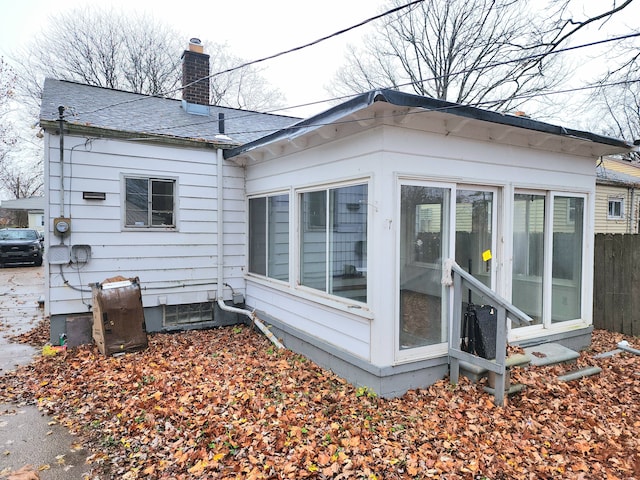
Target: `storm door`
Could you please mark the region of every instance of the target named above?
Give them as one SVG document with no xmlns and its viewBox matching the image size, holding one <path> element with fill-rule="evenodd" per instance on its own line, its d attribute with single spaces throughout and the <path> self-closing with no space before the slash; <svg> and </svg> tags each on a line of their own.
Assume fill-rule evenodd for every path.
<svg viewBox="0 0 640 480">
<path fill-rule="evenodd" d="M 415 349 L 447 343 L 447 334 L 446 307 L 443 300 L 442 270 L 443 260 L 449 256 L 450 222 L 450 201 L 452 188 L 417 184 L 411 185 L 405 184 L 401 187 L 400 214 L 400 246 L 398 347 L 401 357 Z"/>
</svg>

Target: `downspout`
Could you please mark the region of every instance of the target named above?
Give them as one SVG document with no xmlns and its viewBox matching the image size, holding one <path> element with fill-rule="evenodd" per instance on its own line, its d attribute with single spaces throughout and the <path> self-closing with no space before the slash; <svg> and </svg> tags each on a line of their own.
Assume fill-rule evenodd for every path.
<svg viewBox="0 0 640 480">
<path fill-rule="evenodd" d="M 224 205 L 223 190 L 224 186 L 223 169 L 223 149 L 217 149 L 217 205 L 218 231 L 217 235 L 218 251 L 218 262 L 217 303 L 220 309 L 224 311 L 243 315 L 247 316 L 258 329 L 279 349 L 284 349 L 284 346 L 273 334 L 258 318 L 255 312 L 227 305 L 224 302 L 224 287 L 226 284 L 224 280 L 224 246 L 223 209 Z"/>
<path fill-rule="evenodd" d="M 629 233 L 633 234 L 635 229 L 635 216 L 636 212 L 635 205 L 635 188 L 633 185 L 630 190 L 631 190 L 630 197 L 630 202 L 629 225 Z"/>
</svg>

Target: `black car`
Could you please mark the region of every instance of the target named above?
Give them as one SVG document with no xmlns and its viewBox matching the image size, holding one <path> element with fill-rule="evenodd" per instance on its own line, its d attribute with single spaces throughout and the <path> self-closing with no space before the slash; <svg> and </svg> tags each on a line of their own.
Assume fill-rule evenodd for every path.
<svg viewBox="0 0 640 480">
<path fill-rule="evenodd" d="M 0 229 L 0 266 L 7 264 L 15 264 L 30 263 L 38 266 L 42 265 L 43 259 L 43 248 L 40 240 L 40 236 L 37 230 L 20 228 L 8 228 L 4 229 Z"/>
</svg>

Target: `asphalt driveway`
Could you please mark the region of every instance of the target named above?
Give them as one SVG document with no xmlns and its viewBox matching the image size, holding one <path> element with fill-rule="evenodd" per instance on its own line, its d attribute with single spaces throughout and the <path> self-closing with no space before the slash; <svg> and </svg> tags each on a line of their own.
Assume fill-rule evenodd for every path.
<svg viewBox="0 0 640 480">
<path fill-rule="evenodd" d="M 71 480 L 87 478 L 88 467 L 85 463 L 87 453 L 78 442 L 78 438 L 73 436 L 52 417 L 45 415 L 34 405 L 0 403 L 0 479 L 11 478 L 11 473 L 27 465 L 32 466 L 42 480 Z M 44 314 L 39 302 L 44 292 L 43 267 L 0 267 L 0 383 L 4 373 L 15 369 L 32 361 L 34 355 L 40 355 L 40 350 L 28 345 L 11 342 L 10 337 L 26 332 L 36 327 L 43 318 Z"/>
</svg>

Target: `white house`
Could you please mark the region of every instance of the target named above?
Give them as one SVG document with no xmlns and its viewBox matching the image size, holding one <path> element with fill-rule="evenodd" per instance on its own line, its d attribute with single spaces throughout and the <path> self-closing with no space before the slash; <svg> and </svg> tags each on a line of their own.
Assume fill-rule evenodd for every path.
<svg viewBox="0 0 640 480">
<path fill-rule="evenodd" d="M 303 353 L 356 384 L 365 385 L 385 396 L 399 395 L 411 388 L 428 385 L 448 373 L 450 334 L 455 302 L 461 302 L 442 281 L 444 260 L 454 259 L 477 279 L 533 319 L 532 325 L 509 328 L 509 340 L 521 344 L 555 341 L 577 349 L 589 344 L 592 321 L 593 249 L 595 186 L 594 158 L 631 150 L 631 146 L 618 140 L 517 117 L 387 90 L 364 93 L 319 115 L 294 124 L 291 118 L 205 107 L 214 117 L 196 117 L 172 101 L 46 80 L 41 122 L 46 131 L 47 222 L 50 240 L 58 222 L 70 222 L 69 230 L 50 243 L 47 273 L 47 305 L 52 321 L 52 339 L 65 328 L 66 318 L 90 309 L 87 285 L 115 275 L 140 277 L 148 330 L 215 324 L 224 314 L 213 301 L 239 294 L 287 347 Z M 225 114 L 225 130 L 218 132 L 216 112 Z M 57 105 L 65 105 L 62 122 L 57 121 Z M 257 132 L 251 139 L 240 132 Z"/>
<path fill-rule="evenodd" d="M 43 197 L 39 196 L 8 200 L 3 200 L 0 204 L 0 208 L 11 210 L 26 211 L 28 219 L 28 228 L 37 230 L 41 233 L 44 229 L 44 211 L 45 201 Z"/>
<path fill-rule="evenodd" d="M 87 315 L 91 310 L 91 285 L 116 276 L 140 279 L 147 331 L 216 325 L 225 322 L 224 313 L 214 311 L 213 300 L 232 298 L 233 289 L 244 291 L 246 221 L 245 217 L 244 170 L 233 163 L 220 161 L 221 149 L 242 144 L 295 122 L 296 118 L 209 106 L 209 81 L 194 82 L 209 74 L 209 56 L 203 53 L 200 45 L 192 44 L 183 57 L 184 84 L 183 101 L 142 95 L 51 79 L 44 82 L 40 124 L 45 129 L 46 267 L 45 309 L 51 320 L 51 340 L 56 342 L 74 317 Z M 236 321 L 237 315 L 232 313 L 229 321 Z"/>
</svg>

